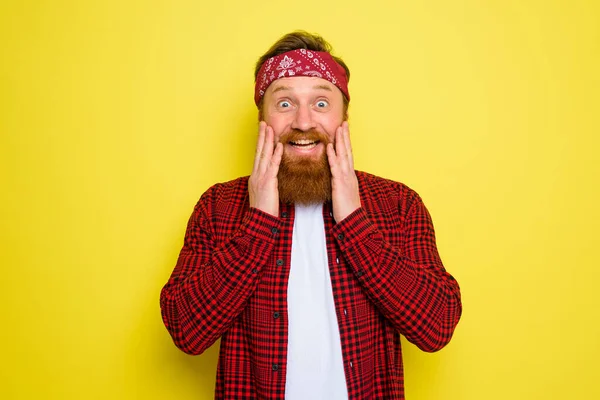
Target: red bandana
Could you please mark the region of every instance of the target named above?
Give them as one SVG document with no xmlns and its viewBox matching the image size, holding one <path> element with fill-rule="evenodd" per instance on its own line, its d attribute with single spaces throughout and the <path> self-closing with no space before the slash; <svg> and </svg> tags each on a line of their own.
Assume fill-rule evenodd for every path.
<svg viewBox="0 0 600 400">
<path fill-rule="evenodd" d="M 255 85 L 255 103 L 258 105 L 270 84 L 275 80 L 286 77 L 303 76 L 316 77 L 324 79 L 335 85 L 344 94 L 348 101 L 350 100 L 348 89 L 348 81 L 345 69 L 333 59 L 330 54 L 326 52 L 314 51 L 303 49 L 297 49 L 273 57 L 264 62 L 259 71 Z"/>
</svg>

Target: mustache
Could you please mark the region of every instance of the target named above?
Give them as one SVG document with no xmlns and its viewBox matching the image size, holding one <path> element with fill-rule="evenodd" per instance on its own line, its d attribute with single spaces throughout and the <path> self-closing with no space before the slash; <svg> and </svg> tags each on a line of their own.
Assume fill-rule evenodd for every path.
<svg viewBox="0 0 600 400">
<path fill-rule="evenodd" d="M 280 136 L 279 140 L 282 144 L 286 144 L 292 142 L 304 139 L 312 141 L 319 141 L 327 145 L 330 141 L 329 137 L 324 133 L 317 130 L 312 129 L 307 131 L 303 131 L 295 129 L 293 129 L 285 133 Z"/>
</svg>

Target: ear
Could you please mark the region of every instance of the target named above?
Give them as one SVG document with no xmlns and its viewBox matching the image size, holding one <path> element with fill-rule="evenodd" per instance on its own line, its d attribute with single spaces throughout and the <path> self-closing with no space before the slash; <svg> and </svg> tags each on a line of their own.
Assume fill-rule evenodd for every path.
<svg viewBox="0 0 600 400">
<path fill-rule="evenodd" d="M 263 100 L 262 98 L 257 106 L 258 110 L 258 120 L 259 122 L 263 120 Z"/>
<path fill-rule="evenodd" d="M 343 121 L 348 121 L 349 116 L 348 111 L 349 107 L 349 103 L 346 100 L 344 96 L 343 113 Z"/>
</svg>

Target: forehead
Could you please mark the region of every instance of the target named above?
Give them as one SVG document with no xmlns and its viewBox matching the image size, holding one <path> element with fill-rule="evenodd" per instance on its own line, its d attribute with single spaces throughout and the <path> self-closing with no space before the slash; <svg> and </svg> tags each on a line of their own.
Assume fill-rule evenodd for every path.
<svg viewBox="0 0 600 400">
<path fill-rule="evenodd" d="M 289 92 L 300 94 L 306 93 L 310 94 L 315 92 L 330 93 L 334 96 L 338 95 L 342 96 L 341 91 L 334 85 L 330 82 L 324 79 L 316 77 L 286 77 L 274 81 L 268 88 L 264 96 L 280 93 L 291 93 Z"/>
</svg>

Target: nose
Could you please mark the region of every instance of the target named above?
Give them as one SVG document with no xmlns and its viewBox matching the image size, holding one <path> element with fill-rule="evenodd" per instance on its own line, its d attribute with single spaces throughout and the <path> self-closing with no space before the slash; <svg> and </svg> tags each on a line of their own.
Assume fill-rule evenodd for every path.
<svg viewBox="0 0 600 400">
<path fill-rule="evenodd" d="M 300 105 L 296 111 L 291 127 L 298 130 L 303 131 L 307 131 L 315 128 L 316 126 L 315 122 L 313 119 L 312 111 L 309 105 Z"/>
</svg>

